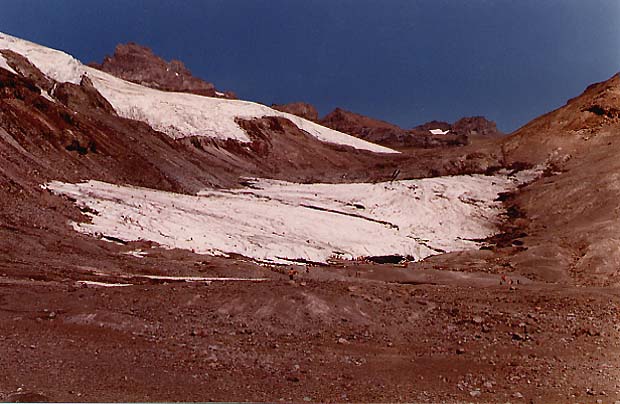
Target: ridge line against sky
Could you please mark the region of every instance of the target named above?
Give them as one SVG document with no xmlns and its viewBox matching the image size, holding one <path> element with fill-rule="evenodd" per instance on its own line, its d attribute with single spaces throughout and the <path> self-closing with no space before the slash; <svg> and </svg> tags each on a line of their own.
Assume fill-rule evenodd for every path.
<svg viewBox="0 0 620 404">
<path fill-rule="evenodd" d="M 467 0 L 248 0 L 124 1 L 65 0 L 52 2 L 41 0 L 0 1 L 0 31 L 68 52 L 84 62 L 101 61 L 105 55 L 112 54 L 116 44 L 132 41 L 148 46 L 165 59 L 180 59 L 197 76 L 214 83 L 220 89 L 235 91 L 242 98 L 267 104 L 303 101 L 315 104 L 322 116 L 337 106 L 394 123 L 407 128 L 435 119 L 453 121 L 463 116 L 482 115 L 497 122 L 500 129 L 509 132 L 582 92 L 590 83 L 605 80 L 620 70 L 620 1 L 614 0 Z"/>
</svg>

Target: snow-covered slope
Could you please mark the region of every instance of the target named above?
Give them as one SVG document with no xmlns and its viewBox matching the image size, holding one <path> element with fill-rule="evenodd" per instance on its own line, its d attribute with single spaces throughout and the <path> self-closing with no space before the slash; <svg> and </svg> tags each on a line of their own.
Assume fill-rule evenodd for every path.
<svg viewBox="0 0 620 404">
<path fill-rule="evenodd" d="M 503 175 L 493 176 L 461 176 L 371 184 L 313 184 L 305 185 L 260 179 L 250 188 L 231 190 L 205 190 L 198 196 L 182 195 L 141 188 L 115 185 L 94 181 L 77 184 L 54 182 L 46 186 L 53 192 L 69 196 L 98 213 L 92 216 L 92 223 L 74 223 L 75 229 L 92 235 L 101 234 L 127 240 L 152 240 L 166 247 L 187 249 L 206 254 L 236 253 L 263 261 L 279 262 L 297 259 L 324 262 L 331 256 L 352 257 L 401 254 L 419 259 L 444 251 L 452 251 L 478 247 L 471 239 L 485 238 L 496 231 L 497 216 L 501 211 L 501 205 L 494 201 L 498 193 L 515 187 L 521 180 Z"/>
<path fill-rule="evenodd" d="M 365 141 L 322 126 L 294 115 L 274 110 L 261 104 L 238 100 L 229 100 L 199 96 L 193 94 L 165 92 L 130 83 L 103 72 L 83 65 L 68 54 L 0 33 L 0 49 L 10 49 L 24 56 L 48 77 L 60 82 L 80 83 L 82 76 L 86 74 L 90 78 L 97 89 L 110 103 L 120 116 L 143 121 L 174 138 L 181 138 L 191 136 L 203 136 L 224 139 L 234 139 L 244 142 L 250 142 L 249 136 L 234 122 L 236 118 L 249 119 L 267 116 L 281 116 L 290 120 L 301 129 L 322 141 L 380 153 L 397 153 L 394 150 Z"/>
<path fill-rule="evenodd" d="M 0 49 L 9 49 L 25 57 L 48 77 L 60 82 L 67 82 L 79 84 L 85 67 L 77 60 L 64 52 L 49 48 L 24 40 L 2 33 L 0 33 Z"/>
</svg>

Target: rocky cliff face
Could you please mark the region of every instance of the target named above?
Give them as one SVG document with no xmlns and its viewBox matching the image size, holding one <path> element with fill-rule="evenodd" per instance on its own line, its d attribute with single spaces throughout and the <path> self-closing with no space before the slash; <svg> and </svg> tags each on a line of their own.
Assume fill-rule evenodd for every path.
<svg viewBox="0 0 620 404">
<path fill-rule="evenodd" d="M 213 84 L 192 75 L 182 62 L 175 60 L 168 62 L 154 54 L 151 49 L 134 43 L 120 44 L 116 47 L 114 55 L 105 57 L 104 61 L 100 64 L 91 62 L 90 66 L 111 74 L 125 80 L 153 88 L 166 91 L 184 92 L 213 97 L 236 98 L 233 92 L 219 92 Z"/>
</svg>

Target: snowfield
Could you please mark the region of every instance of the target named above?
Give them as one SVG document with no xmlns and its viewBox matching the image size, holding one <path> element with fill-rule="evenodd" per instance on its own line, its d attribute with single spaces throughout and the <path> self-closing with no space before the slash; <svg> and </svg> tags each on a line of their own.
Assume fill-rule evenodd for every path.
<svg viewBox="0 0 620 404">
<path fill-rule="evenodd" d="M 79 84 L 84 74 L 89 77 L 97 89 L 110 103 L 121 117 L 142 121 L 176 139 L 191 136 L 202 136 L 223 139 L 233 139 L 243 142 L 249 142 L 251 138 L 235 123 L 236 118 L 249 119 L 267 116 L 279 116 L 289 119 L 302 130 L 322 141 L 380 153 L 398 153 L 398 152 L 322 126 L 294 115 L 274 110 L 264 105 L 245 101 L 206 97 L 192 94 L 160 91 L 125 81 L 103 72 L 83 65 L 77 60 L 66 53 L 29 42 L 0 32 L 0 49 L 10 49 L 24 56 L 47 76 L 57 81 Z"/>
<path fill-rule="evenodd" d="M 75 184 L 53 182 L 44 186 L 55 193 L 71 197 L 80 205 L 98 213 L 90 214 L 92 223 L 71 223 L 77 231 L 93 235 L 103 235 L 124 240 L 151 240 L 165 247 L 187 249 L 197 253 L 216 255 L 235 253 L 261 261 L 283 263 L 298 260 L 325 262 L 331 257 L 352 258 L 368 256 L 401 255 L 421 259 L 434 254 L 479 247 L 472 239 L 484 238 L 495 233 L 502 205 L 494 201 L 499 193 L 515 188 L 524 179 L 503 175 L 489 176 L 475 175 L 412 180 L 372 184 L 298 184 L 272 180 L 255 180 L 249 187 L 231 190 L 205 190 L 197 196 L 177 194 L 156 190 L 91 181 Z"/>
</svg>

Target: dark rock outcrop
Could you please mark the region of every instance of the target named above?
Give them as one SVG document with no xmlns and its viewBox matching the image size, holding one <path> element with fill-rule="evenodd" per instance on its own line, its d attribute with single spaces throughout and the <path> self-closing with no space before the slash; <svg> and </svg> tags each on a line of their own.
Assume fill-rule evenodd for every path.
<svg viewBox="0 0 620 404">
<path fill-rule="evenodd" d="M 300 102 L 294 102 L 296 103 L 282 104 L 274 104 L 270 107 L 279 111 L 288 113 L 296 115 L 303 118 L 314 122 L 318 122 L 319 118 L 318 112 L 314 106 L 308 103 Z"/>
<path fill-rule="evenodd" d="M 399 127 L 390 123 L 369 117 L 339 108 L 337 108 L 320 120 L 320 123 L 325 126 L 372 142 L 381 143 L 385 143 L 391 139 L 402 135 L 405 131 Z"/>
<path fill-rule="evenodd" d="M 462 134 L 469 136 L 477 135 L 491 137 L 497 137 L 505 135 L 497 127 L 495 122 L 487 119 L 481 116 L 476 116 L 472 117 L 465 117 L 458 120 L 450 126 L 451 133 Z"/>
<path fill-rule="evenodd" d="M 184 92 L 206 96 L 228 98 L 236 98 L 233 92 L 218 92 L 213 84 L 194 76 L 181 61 L 175 60 L 168 62 L 153 53 L 151 49 L 134 43 L 120 44 L 116 47 L 114 55 L 105 57 L 103 63 L 89 63 L 90 66 L 111 74 L 122 79 L 153 88 L 165 91 Z"/>
</svg>

